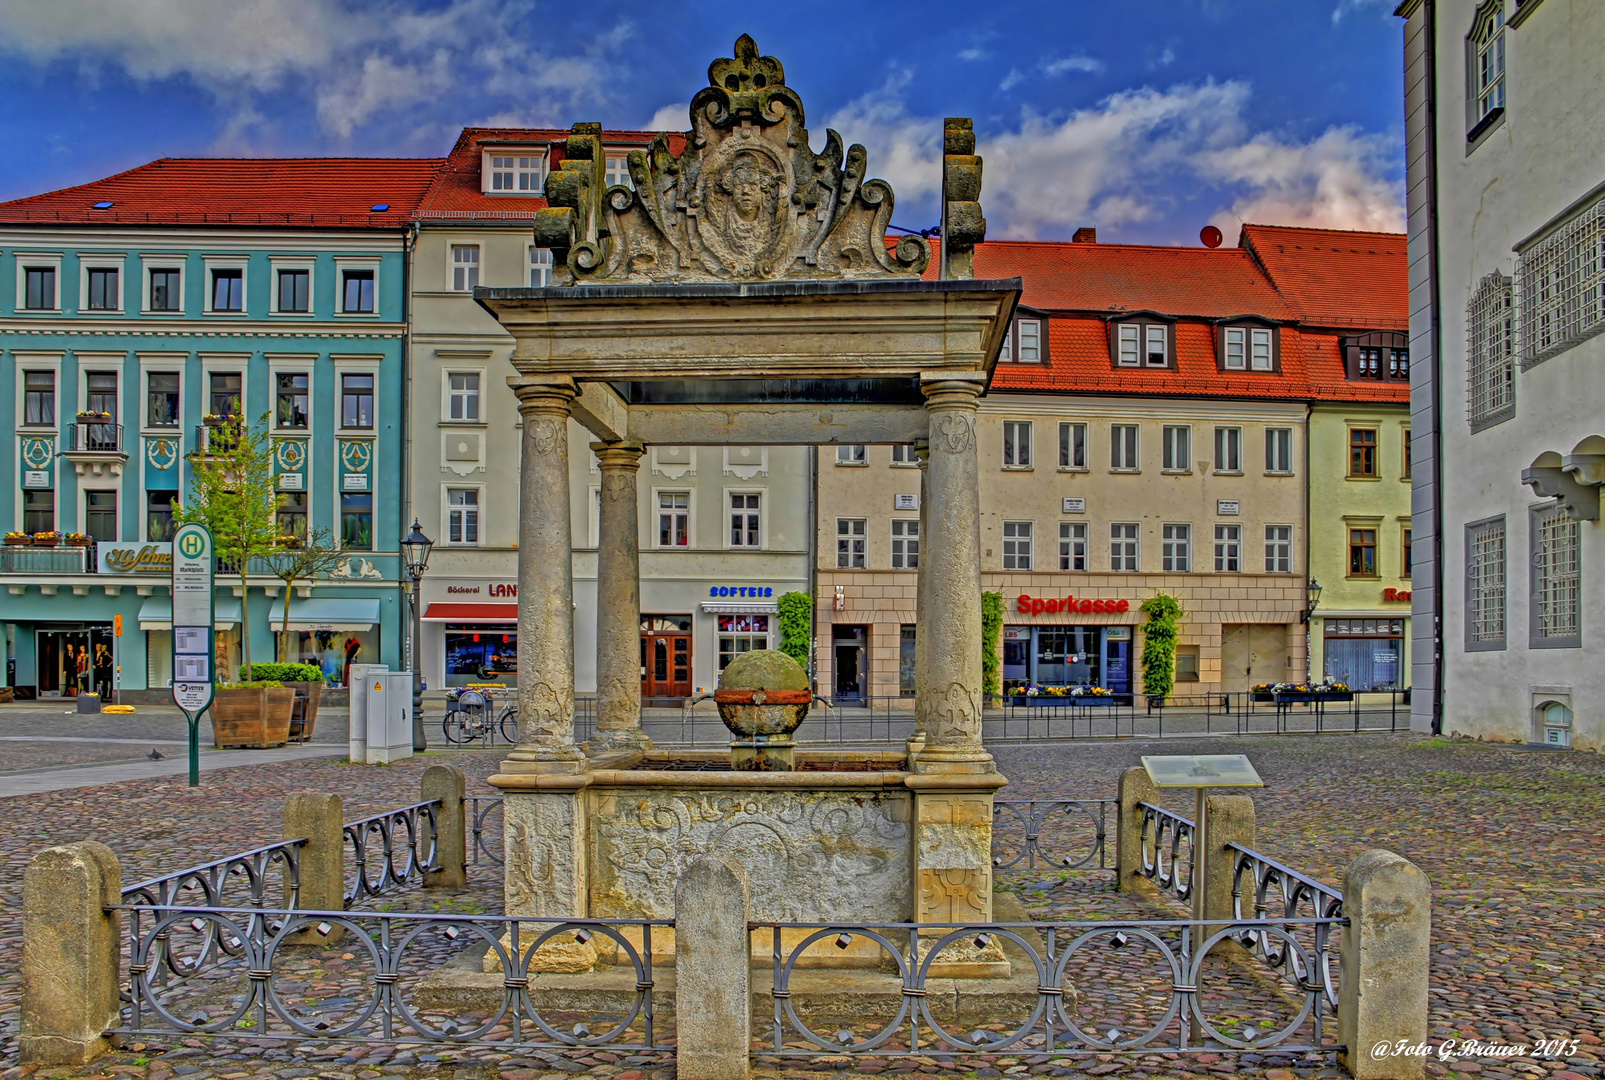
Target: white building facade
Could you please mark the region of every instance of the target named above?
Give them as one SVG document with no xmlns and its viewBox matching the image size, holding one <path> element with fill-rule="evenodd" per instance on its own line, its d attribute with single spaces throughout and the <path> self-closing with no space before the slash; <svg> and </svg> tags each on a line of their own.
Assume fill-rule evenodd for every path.
<svg viewBox="0 0 1605 1080">
<path fill-rule="evenodd" d="M 1413 727 L 1490 739 L 1598 749 L 1605 743 L 1605 667 L 1598 663 L 1605 595 L 1605 529 L 1600 520 L 1600 484 L 1605 478 L 1605 224 L 1605 142 L 1599 135 L 1598 87 L 1605 84 L 1605 6 L 1591 0 L 1406 0 L 1397 12 L 1405 18 L 1411 305 L 1414 565 Z"/>
</svg>

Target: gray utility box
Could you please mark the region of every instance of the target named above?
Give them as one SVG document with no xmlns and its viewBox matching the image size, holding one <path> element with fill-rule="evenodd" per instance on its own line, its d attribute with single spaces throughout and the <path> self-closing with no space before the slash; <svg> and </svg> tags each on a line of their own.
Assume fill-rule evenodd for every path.
<svg viewBox="0 0 1605 1080">
<path fill-rule="evenodd" d="M 386 763 L 412 757 L 413 751 L 412 711 L 413 699 L 412 672 L 367 672 L 364 681 L 367 725 L 366 762 L 372 764 Z"/>
<path fill-rule="evenodd" d="M 370 676 L 376 672 L 383 673 L 388 671 L 388 666 L 379 664 L 356 663 L 351 665 L 347 689 L 349 700 L 349 760 L 355 763 L 365 763 L 367 759 L 367 735 L 368 727 L 367 704 L 367 690 L 372 684 Z"/>
</svg>

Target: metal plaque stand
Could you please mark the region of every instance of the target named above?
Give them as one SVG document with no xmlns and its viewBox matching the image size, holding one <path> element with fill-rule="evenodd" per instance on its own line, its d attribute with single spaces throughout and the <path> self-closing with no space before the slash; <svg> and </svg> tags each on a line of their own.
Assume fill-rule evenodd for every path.
<svg viewBox="0 0 1605 1080">
<path fill-rule="evenodd" d="M 212 533 L 201 524 L 185 524 L 174 533 L 171 590 L 172 598 L 173 658 L 172 692 L 176 704 L 184 714 L 188 725 L 189 786 L 199 786 L 199 718 L 212 704 L 215 694 L 215 551 Z"/>
</svg>

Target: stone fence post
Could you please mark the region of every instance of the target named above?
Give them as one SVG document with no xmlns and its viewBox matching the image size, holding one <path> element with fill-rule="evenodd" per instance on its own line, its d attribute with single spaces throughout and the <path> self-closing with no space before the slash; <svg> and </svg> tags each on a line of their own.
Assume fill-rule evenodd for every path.
<svg viewBox="0 0 1605 1080">
<path fill-rule="evenodd" d="M 1350 923 L 1341 930 L 1338 1039 L 1346 1048 L 1339 1060 L 1357 1080 L 1419 1080 L 1424 1074 L 1425 1057 L 1415 1053 L 1385 1053 L 1388 1047 L 1424 1045 L 1428 1036 L 1428 980 L 1431 919 L 1431 886 L 1424 872 L 1396 853 L 1374 848 L 1358 856 L 1344 869 L 1343 910 Z"/>
<path fill-rule="evenodd" d="M 20 1061 L 25 1064 L 84 1065 L 112 1047 L 104 1032 L 119 1022 L 118 972 L 121 922 L 119 910 L 108 910 L 121 902 L 121 871 L 118 857 L 106 846 L 90 841 L 49 848 L 32 857 L 25 871 L 23 887 L 23 918 Z"/>
<path fill-rule="evenodd" d="M 423 884 L 427 888 L 441 888 L 458 889 L 466 886 L 467 842 L 465 795 L 466 774 L 456 767 L 447 765 L 432 765 L 422 775 L 420 801 L 426 802 L 438 799 L 441 804 L 436 811 L 434 837 L 437 870 L 425 871 Z"/>
<path fill-rule="evenodd" d="M 675 891 L 676 1006 L 677 1016 L 677 1067 L 679 1080 L 747 1080 L 751 1072 L 749 1055 L 751 1034 L 750 884 L 745 869 L 723 852 L 712 852 L 697 859 L 678 880 Z"/>
<path fill-rule="evenodd" d="M 1133 766 L 1123 771 L 1119 781 L 1118 796 L 1119 802 L 1116 835 L 1117 890 L 1127 892 L 1153 885 L 1142 873 L 1142 813 L 1138 804 L 1152 801 L 1158 793 L 1143 766 Z"/>
<path fill-rule="evenodd" d="M 300 850 L 298 861 L 299 890 L 296 905 L 301 910 L 343 911 L 345 890 L 343 801 L 338 794 L 303 791 L 287 794 L 282 811 L 282 837 L 286 840 L 305 838 L 307 842 Z M 323 945 L 336 943 L 344 933 L 337 927 L 327 936 L 318 935 L 314 929 L 302 930 L 288 936 L 285 943 Z"/>
<path fill-rule="evenodd" d="M 1204 920 L 1229 920 L 1235 917 L 1232 891 L 1236 854 L 1226 849 L 1229 844 L 1236 843 L 1252 849 L 1255 842 L 1255 810 L 1252 797 L 1244 795 L 1207 795 L 1205 803 L 1206 821 L 1203 834 L 1209 849 L 1205 861 L 1206 880 L 1202 881 L 1203 915 Z M 1217 928 L 1208 928 L 1208 933 L 1217 932 Z"/>
</svg>

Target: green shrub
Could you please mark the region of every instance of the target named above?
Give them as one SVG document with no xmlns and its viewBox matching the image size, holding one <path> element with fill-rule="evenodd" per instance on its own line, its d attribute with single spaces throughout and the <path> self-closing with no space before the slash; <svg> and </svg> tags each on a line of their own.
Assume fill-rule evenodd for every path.
<svg viewBox="0 0 1605 1080">
<path fill-rule="evenodd" d="M 794 591 L 781 595 L 777 602 L 781 637 L 779 649 L 794 659 L 807 670 L 809 665 L 813 633 L 814 601 L 809 593 Z"/>
<path fill-rule="evenodd" d="M 248 680 L 235 682 L 226 682 L 219 684 L 219 689 L 251 689 L 282 688 L 282 683 L 276 680 Z"/>
<path fill-rule="evenodd" d="M 320 682 L 324 679 L 321 670 L 317 665 L 300 663 L 277 663 L 259 662 L 250 665 L 246 672 L 252 680 L 273 680 L 281 682 Z"/>
<path fill-rule="evenodd" d="M 1001 637 L 1004 613 L 1003 594 L 996 592 L 982 592 L 982 654 L 983 696 L 989 700 L 1001 696 Z"/>
<path fill-rule="evenodd" d="M 1149 619 L 1142 627 L 1144 642 L 1142 661 L 1144 693 L 1153 696 L 1165 696 L 1170 694 L 1174 685 L 1174 668 L 1180 619 L 1184 612 L 1178 600 L 1170 595 L 1160 593 L 1144 601 L 1138 609 Z"/>
</svg>

